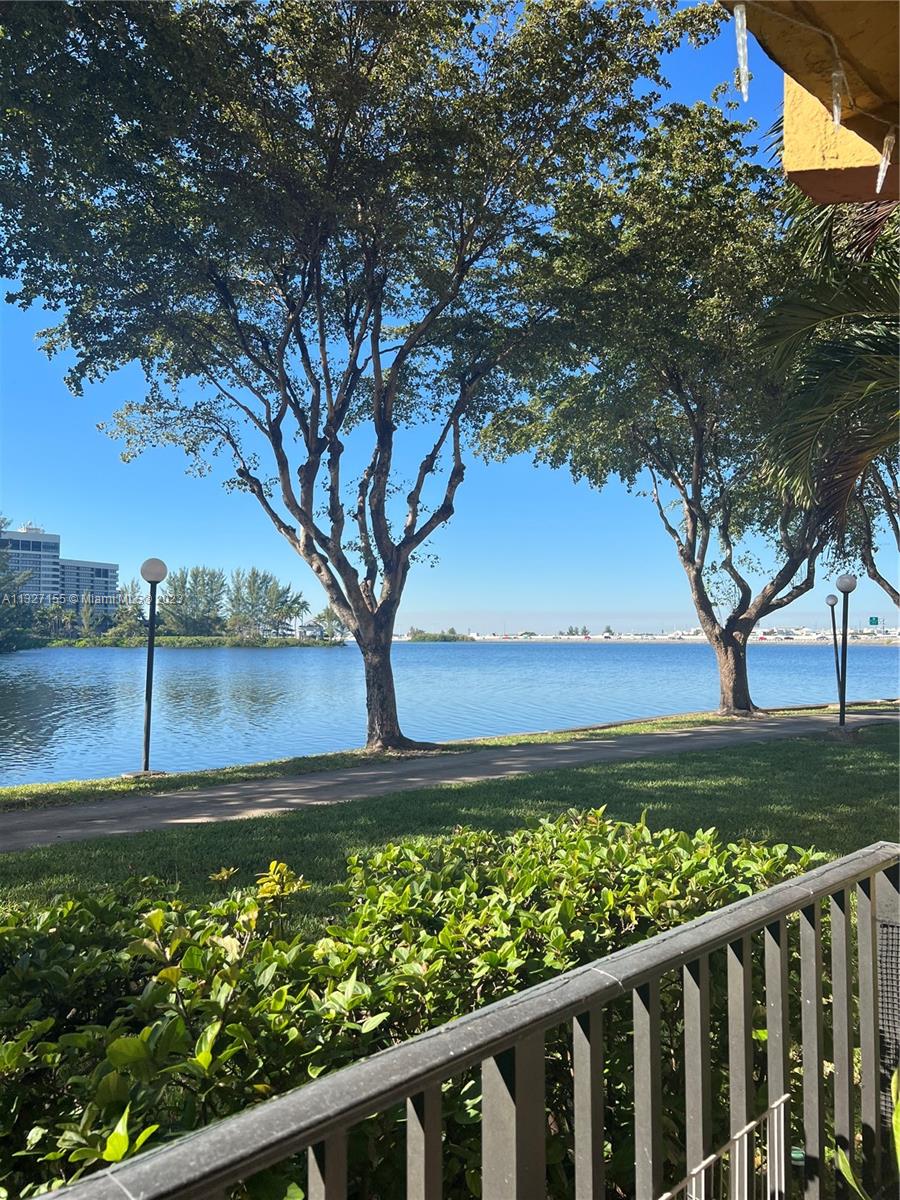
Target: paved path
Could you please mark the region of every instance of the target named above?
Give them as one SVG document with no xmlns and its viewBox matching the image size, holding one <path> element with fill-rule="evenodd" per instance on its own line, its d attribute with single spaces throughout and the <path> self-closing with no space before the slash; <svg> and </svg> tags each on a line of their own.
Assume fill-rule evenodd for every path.
<svg viewBox="0 0 900 1200">
<path fill-rule="evenodd" d="M 597 736 L 557 743 L 496 747 L 363 765 L 287 778 L 229 784 L 213 788 L 156 795 L 148 794 L 63 806 L 0 813 L 0 852 L 190 824 L 242 819 L 402 791 L 533 773 L 540 771 L 699 750 L 836 730 L 836 715 L 761 717 L 720 725 L 651 734 Z M 877 710 L 855 709 L 848 719 L 848 729 L 876 723 L 896 723 L 897 715 Z"/>
</svg>

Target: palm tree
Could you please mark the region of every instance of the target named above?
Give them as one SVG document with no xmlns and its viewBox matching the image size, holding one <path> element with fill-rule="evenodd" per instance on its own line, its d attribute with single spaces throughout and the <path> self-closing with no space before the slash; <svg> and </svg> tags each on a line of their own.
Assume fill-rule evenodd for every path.
<svg viewBox="0 0 900 1200">
<path fill-rule="evenodd" d="M 330 641 L 335 640 L 344 640 L 349 632 L 348 628 L 329 604 L 316 616 L 316 621 L 322 625 L 326 639 Z"/>
<path fill-rule="evenodd" d="M 866 476 L 878 459 L 898 446 L 898 392 L 897 354 L 900 302 L 897 272 L 900 215 L 896 201 L 818 207 L 795 188 L 787 201 L 788 237 L 793 240 L 807 275 L 799 291 L 775 304 L 764 324 L 762 336 L 778 364 L 789 373 L 793 386 L 785 418 L 773 436 L 772 472 L 785 489 L 806 501 L 818 499 L 842 537 L 851 508 L 862 500 Z M 814 480 L 813 465 L 824 450 L 825 468 Z"/>
<path fill-rule="evenodd" d="M 95 630 L 95 624 L 93 606 L 92 602 L 85 595 L 82 599 L 79 613 L 81 637 L 90 638 L 93 634 Z"/>
<path fill-rule="evenodd" d="M 67 610 L 59 603 L 55 603 L 48 608 L 47 613 L 47 619 L 51 633 L 54 637 L 58 637 L 64 632 L 66 615 Z"/>
</svg>

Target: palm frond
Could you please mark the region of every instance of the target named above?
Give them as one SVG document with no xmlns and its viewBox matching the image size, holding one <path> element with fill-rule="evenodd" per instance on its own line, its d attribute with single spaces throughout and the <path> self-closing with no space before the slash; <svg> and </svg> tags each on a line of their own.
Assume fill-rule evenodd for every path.
<svg viewBox="0 0 900 1200">
<path fill-rule="evenodd" d="M 799 296 L 781 301 L 767 315 L 759 332 L 759 344 L 772 352 L 774 365 L 783 368 L 804 342 L 816 332 L 834 324 L 859 320 L 870 323 L 882 320 L 888 323 L 896 320 L 900 304 L 900 283 L 895 272 L 885 263 L 871 263 L 851 271 L 842 280 L 833 280 L 818 288 L 815 296 Z"/>
<path fill-rule="evenodd" d="M 847 254 L 856 261 L 868 261 L 875 252 L 878 241 L 886 231 L 888 224 L 895 213 L 900 214 L 900 202 L 893 200 L 868 202 L 858 205 L 848 231 Z"/>
</svg>

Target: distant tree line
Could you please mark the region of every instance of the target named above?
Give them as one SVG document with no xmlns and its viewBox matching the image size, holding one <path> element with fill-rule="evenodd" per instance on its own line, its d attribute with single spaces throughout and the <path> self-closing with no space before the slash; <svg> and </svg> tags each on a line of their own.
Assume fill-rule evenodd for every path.
<svg viewBox="0 0 900 1200">
<path fill-rule="evenodd" d="M 301 592 L 282 582 L 271 572 L 255 568 L 234 570 L 228 578 L 222 569 L 198 566 L 178 569 L 170 573 L 161 592 L 159 611 L 162 632 L 177 636 L 213 636 L 226 634 L 250 638 L 284 636 L 291 632 L 293 622 L 309 615 L 310 607 Z"/>
<path fill-rule="evenodd" d="M 428 632 L 416 627 L 411 627 L 408 633 L 408 640 L 415 642 L 444 642 L 475 641 L 470 635 L 458 633 L 452 625 L 446 630 L 435 632 Z"/>
<path fill-rule="evenodd" d="M 234 570 L 229 577 L 219 568 L 198 566 L 173 570 L 161 588 L 158 607 L 158 632 L 161 637 L 196 638 L 219 638 L 235 641 L 254 641 L 291 636 L 295 621 L 308 619 L 311 607 L 301 592 L 268 571 L 254 567 Z M 29 573 L 13 573 L 7 551 L 0 551 L 0 598 L 7 598 L 0 607 L 0 652 L 54 640 L 98 640 L 115 644 L 144 636 L 147 627 L 146 586 L 136 578 L 120 586 L 115 606 L 99 607 L 85 598 L 77 609 L 61 605 L 26 605 L 17 600 Z M 329 605 L 313 618 L 325 641 L 343 640 L 348 634 L 347 626 Z M 0 516 L 0 532 L 5 524 Z"/>
</svg>

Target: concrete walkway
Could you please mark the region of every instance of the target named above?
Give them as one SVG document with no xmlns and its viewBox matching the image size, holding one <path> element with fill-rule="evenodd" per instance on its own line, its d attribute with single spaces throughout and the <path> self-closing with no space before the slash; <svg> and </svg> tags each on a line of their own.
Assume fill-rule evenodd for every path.
<svg viewBox="0 0 900 1200">
<path fill-rule="evenodd" d="M 735 721 L 722 725 L 648 734 L 606 736 L 602 734 L 566 742 L 494 747 L 384 762 L 286 778 L 249 781 L 200 790 L 150 794 L 40 809 L 0 812 L 0 852 L 193 824 L 242 819 L 422 788 L 479 781 L 605 762 L 617 763 L 639 758 L 836 731 L 838 719 L 833 714 L 767 717 Z M 897 714 L 857 708 L 848 717 L 847 729 L 878 723 L 897 723 Z"/>
</svg>

